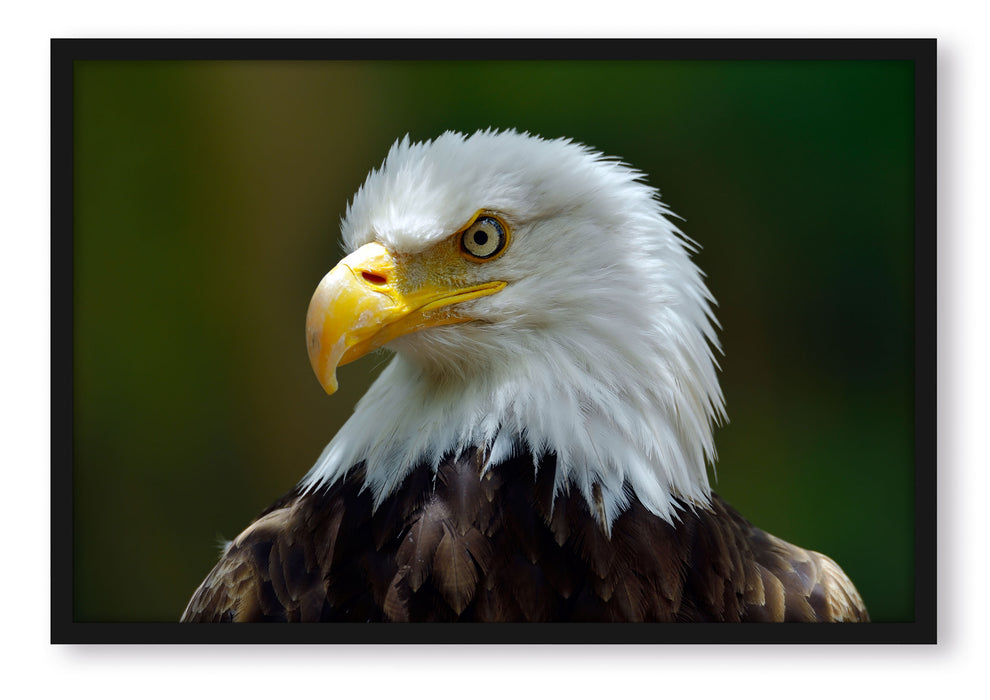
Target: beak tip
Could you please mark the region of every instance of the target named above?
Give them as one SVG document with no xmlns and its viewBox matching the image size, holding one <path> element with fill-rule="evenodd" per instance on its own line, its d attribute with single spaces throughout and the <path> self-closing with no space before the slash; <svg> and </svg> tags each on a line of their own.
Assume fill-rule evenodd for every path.
<svg viewBox="0 0 990 700">
<path fill-rule="evenodd" d="M 329 396 L 334 394 L 339 386 L 336 377 L 336 366 L 323 366 L 327 358 L 322 357 L 322 345 L 319 331 L 313 329 L 311 325 L 307 324 L 307 348 L 311 366 L 320 384 Z"/>
</svg>

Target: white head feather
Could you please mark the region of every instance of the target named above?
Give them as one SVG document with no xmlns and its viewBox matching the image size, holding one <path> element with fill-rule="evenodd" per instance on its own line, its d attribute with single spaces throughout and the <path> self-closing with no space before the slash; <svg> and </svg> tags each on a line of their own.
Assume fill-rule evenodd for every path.
<svg viewBox="0 0 990 700">
<path fill-rule="evenodd" d="M 425 462 L 436 466 L 444 455 L 478 447 L 486 448 L 492 469 L 522 446 L 534 455 L 557 454 L 556 492 L 576 488 L 592 505 L 594 484 L 599 484 L 608 527 L 634 495 L 651 511 L 673 523 L 677 499 L 703 504 L 711 497 L 705 464 L 714 462 L 713 423 L 724 418 L 723 400 L 716 373 L 713 300 L 689 254 L 693 246 L 668 219 L 669 212 L 635 169 L 569 140 L 547 140 L 521 133 L 484 131 L 469 136 L 448 132 L 430 142 L 410 143 L 408 137 L 394 144 L 381 168 L 371 172 L 349 206 L 341 229 L 348 252 L 374 240 L 399 253 L 415 253 L 455 233 L 481 208 L 501 213 L 512 229 L 513 241 L 503 256 L 477 268 L 478 278 L 509 282 L 501 292 L 463 303 L 477 321 L 426 329 L 396 339 L 387 346 L 396 354 L 302 482 L 308 489 L 330 484 L 363 460 L 376 505 L 400 485 L 412 467 Z"/>
</svg>

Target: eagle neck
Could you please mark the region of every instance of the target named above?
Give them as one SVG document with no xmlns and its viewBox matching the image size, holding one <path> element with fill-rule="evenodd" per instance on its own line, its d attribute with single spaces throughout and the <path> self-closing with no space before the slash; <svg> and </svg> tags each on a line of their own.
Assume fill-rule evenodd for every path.
<svg viewBox="0 0 990 700">
<path fill-rule="evenodd" d="M 537 471 L 543 456 L 553 455 L 557 464 L 554 495 L 580 493 L 607 530 L 635 496 L 649 510 L 673 524 L 683 503 L 707 504 L 710 497 L 706 463 L 714 457 L 709 422 L 704 415 L 692 418 L 705 424 L 702 436 L 691 432 L 698 427 L 678 417 L 691 409 L 684 401 L 679 407 L 661 378 L 622 372 L 639 380 L 632 386 L 612 385 L 589 373 L 586 362 L 553 358 L 526 363 L 527 371 L 499 372 L 438 382 L 413 361 L 399 354 L 390 363 L 355 408 L 354 413 L 329 444 L 301 485 L 308 489 L 330 486 L 358 465 L 364 465 L 365 487 L 371 491 L 376 506 L 397 490 L 412 470 L 425 462 L 435 470 L 444 458 L 469 451 L 481 451 L 487 457 L 484 469 L 497 469 L 499 464 L 528 452 Z"/>
</svg>

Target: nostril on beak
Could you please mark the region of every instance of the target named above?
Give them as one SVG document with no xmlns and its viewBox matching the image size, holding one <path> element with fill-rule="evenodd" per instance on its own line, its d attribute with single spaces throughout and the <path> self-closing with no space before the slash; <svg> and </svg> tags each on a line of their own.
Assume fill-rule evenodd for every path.
<svg viewBox="0 0 990 700">
<path fill-rule="evenodd" d="M 383 285 L 387 283 L 387 278 L 381 275 L 369 271 L 363 270 L 361 273 L 362 278 L 371 284 L 376 285 Z"/>
</svg>

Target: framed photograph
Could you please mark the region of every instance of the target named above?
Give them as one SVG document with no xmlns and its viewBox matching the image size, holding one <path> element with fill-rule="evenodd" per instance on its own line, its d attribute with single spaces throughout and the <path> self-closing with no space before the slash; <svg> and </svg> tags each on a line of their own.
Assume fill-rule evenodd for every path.
<svg viewBox="0 0 990 700">
<path fill-rule="evenodd" d="M 52 355 L 53 642 L 752 642 L 935 643 L 935 40 L 624 41 L 52 40 L 53 343 L 73 350 Z M 323 625 L 180 625 L 180 621 L 325 621 Z"/>
</svg>

